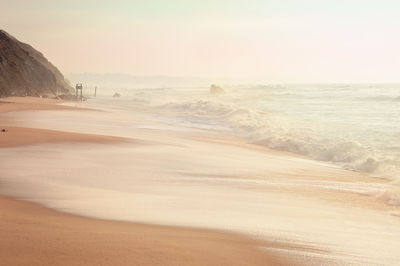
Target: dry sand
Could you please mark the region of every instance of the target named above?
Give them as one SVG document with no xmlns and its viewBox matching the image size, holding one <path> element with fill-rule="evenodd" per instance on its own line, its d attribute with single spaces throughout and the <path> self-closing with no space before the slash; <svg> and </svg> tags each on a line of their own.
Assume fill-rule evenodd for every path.
<svg viewBox="0 0 400 266">
<path fill-rule="evenodd" d="M 278 247 L 276 243 L 268 243 L 233 234 L 214 231 L 174 227 L 146 225 L 123 222 L 118 222 L 84 218 L 51 210 L 32 203 L 24 202 L 0 196 L 0 265 L 281 265 L 294 264 L 269 252 L 263 251 L 259 247 Z M 70 141 L 75 142 L 104 142 L 117 141 L 122 139 L 113 137 L 18 127 L 8 127 L 0 117 L 0 127 L 7 128 L 9 132 L 1 133 L 0 147 L 7 147 L 50 142 Z M 59 100 L 27 98 L 11 98 L 3 99 L 0 103 L 0 113 L 21 110 L 69 109 L 73 107 L 58 106 Z"/>
</svg>

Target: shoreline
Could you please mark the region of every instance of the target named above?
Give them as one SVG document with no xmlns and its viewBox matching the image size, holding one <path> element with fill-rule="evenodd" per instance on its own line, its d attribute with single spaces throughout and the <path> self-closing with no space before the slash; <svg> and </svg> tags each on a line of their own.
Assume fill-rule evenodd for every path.
<svg viewBox="0 0 400 266">
<path fill-rule="evenodd" d="M 3 265 L 133 265 L 177 265 L 181 264 L 200 265 L 287 265 L 289 261 L 277 255 L 259 248 L 263 247 L 271 248 L 274 244 L 231 233 L 202 229 L 141 224 L 128 222 L 111 221 L 84 217 L 64 213 L 43 207 L 33 203 L 0 196 L 0 257 Z M 294 261 L 290 261 L 289 265 L 294 265 Z"/>
<path fill-rule="evenodd" d="M 132 263 L 142 265 L 174 265 L 178 264 L 205 265 L 283 265 L 289 264 L 289 259 L 270 251 L 262 250 L 258 247 L 270 248 L 277 245 L 238 234 L 213 230 L 156 225 L 148 225 L 131 222 L 108 221 L 94 218 L 89 218 L 61 212 L 44 207 L 39 204 L 3 196 L 0 196 L 0 260 L 7 265 L 41 265 L 45 264 L 70 265 L 85 265 L 89 264 L 104 265 L 127 265 Z M 114 143 L 124 139 L 115 137 L 19 127 L 9 127 L 5 125 L 1 125 L 10 131 L 5 132 L 0 140 L 0 149 L 27 145 L 60 142 L 77 142 Z M 57 105 L 60 101 L 26 97 L 20 98 L 4 99 L 8 102 L 16 100 L 16 104 L 0 102 L 0 113 L 24 110 L 55 110 L 78 109 Z M 290 260 L 291 265 L 296 264 L 294 260 Z"/>
<path fill-rule="evenodd" d="M 322 263 L 339 264 L 372 265 L 381 264 L 396 265 L 400 261 L 398 239 L 400 224 L 396 214 L 398 207 L 387 205 L 389 198 L 381 198 L 380 193 L 385 190 L 386 181 L 367 177 L 362 174 L 330 166 L 325 163 L 247 143 L 240 139 L 202 130 L 187 130 L 143 119 L 140 108 L 131 113 L 129 108 L 115 111 L 110 101 L 111 112 L 100 113 L 88 112 L 49 111 L 12 113 L 4 116 L 12 125 L 51 129 L 53 133 L 74 130 L 90 136 L 110 135 L 125 139 L 134 139 L 133 143 L 104 145 L 66 142 L 5 148 L 7 155 L 0 153 L 0 166 L 5 179 L 0 190 L 2 194 L 25 199 L 64 213 L 103 220 L 123 221 L 135 224 L 151 224 L 164 228 L 190 228 L 194 230 L 213 230 L 265 241 L 267 246 L 256 250 L 265 250 L 292 264 L 318 265 Z M 109 102 L 94 102 L 83 105 L 96 109 Z M 14 168 L 18 165 L 24 165 L 29 170 Z M 382 246 L 389 247 L 384 251 L 379 251 Z"/>
<path fill-rule="evenodd" d="M 69 132 L 36 128 L 12 126 L 7 126 L 7 120 L 3 121 L 0 116 L 0 123 L 5 123 L 5 125 L 0 124 L 0 130 L 4 128 L 7 132 L 0 132 L 0 148 L 21 146 L 45 143 L 68 142 L 104 143 L 121 142 L 127 142 L 127 139 L 111 136 L 93 134 L 89 134 Z M 52 110 L 78 110 L 83 111 L 88 110 L 95 111 L 95 110 L 77 107 L 73 107 L 59 104 L 66 102 L 65 101 L 53 99 L 46 99 L 31 97 L 10 97 L 8 98 L 0 99 L 0 115 L 3 113 L 23 111 Z"/>
</svg>

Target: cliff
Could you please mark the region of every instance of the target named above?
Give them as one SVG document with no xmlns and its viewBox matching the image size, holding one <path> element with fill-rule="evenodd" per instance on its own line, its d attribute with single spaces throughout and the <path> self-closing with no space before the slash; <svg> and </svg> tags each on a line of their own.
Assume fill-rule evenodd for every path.
<svg viewBox="0 0 400 266">
<path fill-rule="evenodd" d="M 51 97 L 73 93 L 73 88 L 68 85 L 60 71 L 54 66 L 39 52 L 27 44 L 21 42 L 4 31 L 0 29 L 0 97 L 15 96 L 30 96 Z"/>
</svg>

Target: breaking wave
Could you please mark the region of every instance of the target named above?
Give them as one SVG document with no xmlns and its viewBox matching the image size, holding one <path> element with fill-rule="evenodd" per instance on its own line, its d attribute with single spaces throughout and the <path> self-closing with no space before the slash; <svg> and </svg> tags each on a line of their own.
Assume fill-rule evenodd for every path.
<svg viewBox="0 0 400 266">
<path fill-rule="evenodd" d="M 380 95 L 376 96 L 360 97 L 358 99 L 366 101 L 377 102 L 400 102 L 400 96 L 384 95 Z"/>
<path fill-rule="evenodd" d="M 382 162 L 368 149 L 358 142 L 341 139 L 328 138 L 321 136 L 309 129 L 303 129 L 291 125 L 291 121 L 283 121 L 263 112 L 260 112 L 234 104 L 223 102 L 211 98 L 206 100 L 196 100 L 169 102 L 158 106 L 158 108 L 167 109 L 180 124 L 192 127 L 204 128 L 204 125 L 208 125 L 209 129 L 213 129 L 217 125 L 221 126 L 231 131 L 234 135 L 246 138 L 252 143 L 274 149 L 284 151 L 291 152 L 307 156 L 314 159 L 331 162 L 352 170 L 369 173 L 377 173 L 383 170 Z"/>
</svg>

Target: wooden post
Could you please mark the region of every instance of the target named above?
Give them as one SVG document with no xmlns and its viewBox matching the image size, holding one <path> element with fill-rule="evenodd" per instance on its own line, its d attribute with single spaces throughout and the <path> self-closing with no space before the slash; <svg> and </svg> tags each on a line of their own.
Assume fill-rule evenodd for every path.
<svg viewBox="0 0 400 266">
<path fill-rule="evenodd" d="M 79 97 L 80 96 L 80 99 L 82 102 L 83 98 L 83 86 L 80 82 L 79 84 L 76 84 L 76 100 L 78 100 L 78 95 Z M 79 90 L 80 91 L 80 95 L 79 94 Z"/>
<path fill-rule="evenodd" d="M 95 86 L 94 98 L 95 96 L 96 98 L 97 92 L 97 86 Z"/>
</svg>

